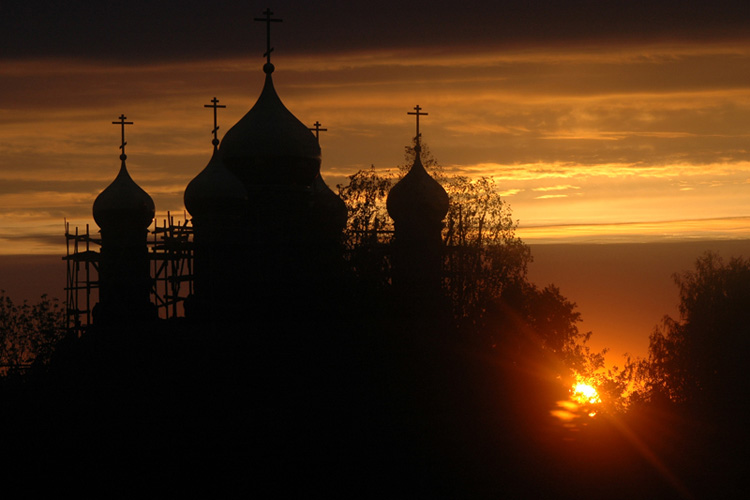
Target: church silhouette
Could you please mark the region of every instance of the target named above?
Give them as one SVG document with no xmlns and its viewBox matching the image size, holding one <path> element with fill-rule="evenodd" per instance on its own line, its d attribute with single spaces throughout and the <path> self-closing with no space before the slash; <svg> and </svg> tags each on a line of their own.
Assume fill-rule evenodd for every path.
<svg viewBox="0 0 750 500">
<path fill-rule="evenodd" d="M 116 179 L 94 200 L 93 217 L 100 229 L 101 239 L 68 234 L 77 245 L 68 255 L 68 326 L 82 334 L 89 321 L 100 325 L 139 322 L 157 319 L 159 306 L 180 302 L 180 314 L 191 320 L 213 323 L 235 321 L 242 317 L 273 320 L 281 316 L 319 314 L 344 290 L 346 261 L 342 239 L 348 216 L 346 204 L 328 187 L 321 175 L 320 122 L 310 129 L 284 106 L 274 87 L 270 39 L 272 13 L 267 9 L 262 19 L 268 30 L 264 86 L 254 106 L 219 139 L 217 110 L 224 107 L 215 96 L 207 106 L 214 110 L 213 153 L 208 164 L 185 188 L 184 204 L 191 217 L 181 229 L 183 252 L 171 256 L 164 250 L 174 248 L 174 237 L 160 246 L 147 238 L 156 211 L 152 198 L 130 178 L 126 164 L 125 125 L 132 125 L 123 114 L 115 123 L 121 126 L 121 167 Z M 419 117 L 428 114 L 415 107 L 417 129 L 414 165 L 388 195 L 387 209 L 395 224 L 391 256 L 386 257 L 392 267 L 393 294 L 414 313 L 437 303 L 440 294 L 441 232 L 449 201 L 445 190 L 425 171 L 420 159 Z M 174 267 L 177 259 L 182 270 L 162 279 L 173 285 L 160 295 L 156 286 L 166 262 Z M 99 294 L 92 311 L 80 306 L 79 291 L 87 290 L 86 303 L 91 303 L 91 290 L 98 288 Z M 82 261 L 94 268 L 98 277 L 78 280 Z M 167 232 L 166 225 L 153 231 L 153 236 Z M 91 250 L 90 243 L 102 245 L 99 254 Z M 86 251 L 79 250 L 78 242 L 86 240 Z M 170 219 L 170 233 L 176 230 Z"/>
<path fill-rule="evenodd" d="M 91 468 L 101 466 L 94 457 L 105 456 L 118 461 L 134 452 L 147 462 L 160 456 L 181 467 L 199 467 L 212 459 L 225 465 L 231 476 L 239 468 L 253 473 L 240 479 L 261 489 L 306 490 L 309 485 L 367 495 L 376 491 L 408 493 L 445 487 L 447 479 L 457 480 L 451 463 L 467 455 L 460 450 L 465 431 L 450 428 L 451 419 L 469 410 L 460 358 L 450 341 L 449 310 L 441 293 L 442 226 L 450 203 L 445 190 L 425 169 L 420 158 L 419 118 L 427 114 L 416 105 L 416 154 L 409 172 L 388 192 L 387 209 L 395 224 L 391 240 L 378 255 L 388 276 L 371 279 L 352 272 L 343 239 L 348 213 L 344 201 L 327 186 L 321 175 L 320 123 L 308 128 L 284 106 L 274 87 L 269 33 L 262 92 L 250 110 L 219 139 L 217 111 L 223 107 L 215 97 L 207 106 L 214 114 L 211 161 L 186 186 L 183 200 L 191 219 L 183 226 L 169 221 L 149 233 L 155 212 L 154 201 L 128 174 L 125 155 L 127 116 L 118 117 L 122 133 L 119 174 L 94 200 L 93 213 L 101 237 L 66 233 L 74 248 L 68 254 L 69 326 L 72 334 L 50 365 L 55 382 L 52 391 L 66 397 L 61 423 L 45 437 L 60 450 L 69 438 L 85 449 Z M 272 13 L 267 10 L 262 20 L 270 31 Z M 98 303 L 86 307 L 98 287 Z M 84 267 L 88 278 L 77 279 Z M 165 292 L 156 291 L 161 278 Z M 290 471 L 296 480 L 283 479 Z"/>
</svg>

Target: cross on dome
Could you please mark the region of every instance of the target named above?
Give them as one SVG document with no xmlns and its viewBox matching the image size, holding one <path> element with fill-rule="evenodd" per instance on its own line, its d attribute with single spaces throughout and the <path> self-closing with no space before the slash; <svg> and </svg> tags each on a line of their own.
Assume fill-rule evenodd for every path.
<svg viewBox="0 0 750 500">
<path fill-rule="evenodd" d="M 319 141 L 319 132 L 323 131 L 327 131 L 329 129 L 324 128 L 320 128 L 321 126 L 320 122 L 316 121 L 313 126 L 315 127 L 308 129 L 315 132 L 316 137 Z"/>
<path fill-rule="evenodd" d="M 422 108 L 418 105 L 413 108 L 416 112 L 407 112 L 408 115 L 416 115 L 416 143 L 415 148 L 421 149 L 420 140 L 421 136 L 419 126 L 419 116 L 428 116 L 428 113 L 421 113 Z"/>
<path fill-rule="evenodd" d="M 213 146 L 215 151 L 218 146 L 220 141 L 218 139 L 217 134 L 219 127 L 217 124 L 217 108 L 226 108 L 226 105 L 218 105 L 219 100 L 215 97 L 211 100 L 211 104 L 207 104 L 203 107 L 209 108 L 213 108 L 213 113 L 214 127 L 212 131 L 214 137 L 212 141 Z"/>
<path fill-rule="evenodd" d="M 272 72 L 273 68 L 271 64 L 271 53 L 274 49 L 271 46 L 271 34 L 270 36 L 271 29 L 270 27 L 272 22 L 282 22 L 281 19 L 272 19 L 273 12 L 268 7 L 263 13 L 266 18 L 254 18 L 255 21 L 265 22 L 267 31 L 267 49 L 263 56 L 267 58 L 267 66 Z"/>
<path fill-rule="evenodd" d="M 125 146 L 127 143 L 125 140 L 125 125 L 130 125 L 134 123 L 132 122 L 124 121 L 128 118 L 123 114 L 120 115 L 122 116 L 118 117 L 119 121 L 113 121 L 112 124 L 121 125 L 121 143 L 120 148 L 122 151 L 120 158 L 123 162 L 127 158 L 125 152 Z"/>
</svg>

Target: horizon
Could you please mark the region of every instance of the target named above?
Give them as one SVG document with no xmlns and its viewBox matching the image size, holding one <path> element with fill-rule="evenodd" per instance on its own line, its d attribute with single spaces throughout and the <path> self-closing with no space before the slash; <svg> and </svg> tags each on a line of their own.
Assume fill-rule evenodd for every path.
<svg viewBox="0 0 750 500">
<path fill-rule="evenodd" d="M 556 243 L 530 244 L 533 260 L 529 267 L 528 275 L 530 282 L 541 288 L 554 284 L 569 301 L 576 303 L 576 309 L 583 317 L 578 329 L 583 332 L 592 331 L 593 335 L 587 345 L 597 352 L 607 348 L 606 367 L 622 366 L 625 354 L 635 357 L 646 358 L 650 333 L 666 314 L 678 319 L 679 292 L 672 278 L 674 274 L 692 270 L 696 259 L 706 251 L 716 252 L 726 261 L 733 257 L 750 258 L 750 238 L 715 240 L 667 240 L 642 242 Z M 66 265 L 62 259 L 63 255 L 0 255 L 0 276 L 4 278 L 0 286 L 16 304 L 25 300 L 35 304 L 43 292 L 62 301 L 66 297 L 64 293 Z"/>
</svg>

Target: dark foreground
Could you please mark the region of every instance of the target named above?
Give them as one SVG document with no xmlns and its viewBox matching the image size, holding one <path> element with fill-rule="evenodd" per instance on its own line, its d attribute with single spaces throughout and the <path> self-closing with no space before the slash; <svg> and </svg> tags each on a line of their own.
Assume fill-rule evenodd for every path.
<svg viewBox="0 0 750 500">
<path fill-rule="evenodd" d="M 748 467 L 746 432 L 736 433 L 738 418 L 728 415 L 725 422 L 645 408 L 623 418 L 595 418 L 586 427 L 565 428 L 548 415 L 551 403 L 560 391 L 534 372 L 533 365 L 476 347 L 436 332 L 447 329 L 433 321 L 410 318 L 386 321 L 372 317 L 310 317 L 265 323 L 212 325 L 175 321 L 95 330 L 62 346 L 51 364 L 18 379 L 7 379 L 2 386 L 2 449 L 5 481 L 19 480 L 28 494 L 48 489 L 98 492 L 106 497 L 126 492 L 150 496 L 205 491 L 218 498 L 242 493 L 258 497 L 437 498 L 736 498 Z"/>
</svg>

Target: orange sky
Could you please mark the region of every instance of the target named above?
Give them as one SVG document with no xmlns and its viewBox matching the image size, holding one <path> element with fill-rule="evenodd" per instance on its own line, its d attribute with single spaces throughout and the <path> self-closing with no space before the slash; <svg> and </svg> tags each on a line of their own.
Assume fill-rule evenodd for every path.
<svg viewBox="0 0 750 500">
<path fill-rule="evenodd" d="M 276 55 L 275 83 L 284 103 L 298 118 L 311 125 L 318 119 L 329 131 L 322 134 L 324 178 L 333 186 L 361 167 L 392 168 L 403 162 L 403 149 L 414 132 L 413 119 L 405 114 L 418 102 L 430 115 L 422 119 L 422 135 L 439 161 L 451 172 L 493 176 L 520 223 L 519 233 L 530 243 L 552 241 L 597 241 L 694 237 L 730 238 L 750 236 L 750 152 L 750 44 L 724 41 L 712 43 L 659 43 L 490 50 L 466 54 L 434 49 L 386 50 L 298 56 Z M 206 165 L 210 154 L 211 111 L 202 107 L 215 95 L 228 107 L 219 116 L 222 134 L 252 106 L 262 86 L 261 60 L 248 58 L 152 64 L 129 64 L 56 59 L 11 61 L 0 66 L 0 207 L 0 253 L 61 253 L 63 218 L 79 226 L 91 221 L 90 210 L 94 197 L 113 179 L 118 168 L 119 127 L 110 124 L 122 112 L 136 124 L 128 128 L 128 168 L 136 181 L 154 197 L 159 213 L 182 212 L 182 193 L 187 182 Z"/>
</svg>

